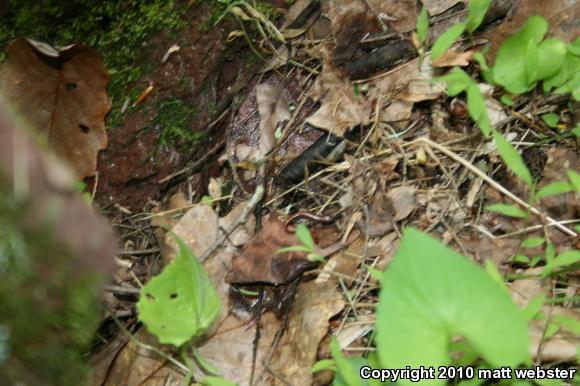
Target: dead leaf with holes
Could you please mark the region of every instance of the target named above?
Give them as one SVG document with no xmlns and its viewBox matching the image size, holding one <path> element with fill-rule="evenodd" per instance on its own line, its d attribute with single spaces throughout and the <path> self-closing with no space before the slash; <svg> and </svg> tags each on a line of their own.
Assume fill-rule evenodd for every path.
<svg viewBox="0 0 580 386">
<path fill-rule="evenodd" d="M 260 118 L 260 122 L 259 129 L 260 133 L 259 148 L 260 158 L 263 158 L 276 144 L 275 132 L 279 123 L 290 118 L 289 105 L 288 99 L 281 84 L 277 85 L 262 84 L 257 86 L 257 91 L 256 89 L 258 107 Z"/>
<path fill-rule="evenodd" d="M 108 143 L 104 119 L 110 108 L 110 104 L 105 88 L 109 78 L 98 53 L 94 50 L 82 45 L 74 45 L 57 50 L 47 45 L 20 38 L 9 44 L 5 50 L 7 59 L 1 70 L 0 77 L 0 85 L 7 97 L 34 128 L 45 135 L 52 149 L 70 164 L 80 178 L 93 175 L 96 170 L 98 151 L 104 149 Z"/>
</svg>

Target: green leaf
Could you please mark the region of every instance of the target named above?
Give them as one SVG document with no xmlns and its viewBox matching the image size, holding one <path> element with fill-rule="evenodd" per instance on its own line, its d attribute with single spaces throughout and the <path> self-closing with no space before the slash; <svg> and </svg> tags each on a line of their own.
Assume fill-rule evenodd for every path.
<svg viewBox="0 0 580 386">
<path fill-rule="evenodd" d="M 521 247 L 524 248 L 536 248 L 544 244 L 545 240 L 543 237 L 530 237 L 525 240 L 521 243 Z"/>
<path fill-rule="evenodd" d="M 324 257 L 320 254 L 315 252 L 312 252 L 307 255 L 308 260 L 314 262 L 322 262 L 324 261 Z"/>
<path fill-rule="evenodd" d="M 500 99 L 501 101 L 504 105 L 512 107 L 514 104 L 514 102 L 512 98 L 508 95 L 502 95 L 502 96 Z"/>
<path fill-rule="evenodd" d="M 448 87 L 447 92 L 449 96 L 455 96 L 466 90 L 469 86 L 475 83 L 468 74 L 456 66 L 449 74 L 436 80 L 447 83 Z"/>
<path fill-rule="evenodd" d="M 558 123 L 560 119 L 559 115 L 554 113 L 547 113 L 549 114 L 545 114 L 542 116 L 542 120 L 550 127 L 553 128 L 557 127 Z"/>
<path fill-rule="evenodd" d="M 467 259 L 428 236 L 414 229 L 406 229 L 397 253 L 383 276 L 378 308 L 376 326 L 377 331 L 376 344 L 381 366 L 385 368 L 397 368 L 446 365 L 451 363 L 449 348 L 452 339 L 459 335 L 463 336 L 475 350 L 493 366 L 516 366 L 528 360 L 528 341 L 526 321 L 522 313 L 512 302 L 507 292 L 501 289 L 483 270 Z M 444 385 L 447 380 L 434 380 L 429 384 Z M 413 384 L 409 379 L 400 381 L 404 386 Z"/>
<path fill-rule="evenodd" d="M 578 138 L 580 138 L 580 124 L 577 124 L 571 132 L 572 132 L 572 134 Z"/>
<path fill-rule="evenodd" d="M 527 41 L 528 46 L 526 52 L 525 60 L 526 80 L 528 84 L 531 84 L 537 79 L 539 59 L 540 55 L 537 43 L 531 39 Z"/>
<path fill-rule="evenodd" d="M 334 359 L 336 365 L 337 371 L 340 375 L 343 381 L 346 386 L 359 386 L 360 378 L 358 372 L 344 356 L 342 355 L 339 344 L 337 339 L 333 335 L 330 346 L 331 348 L 331 353 Z"/>
<path fill-rule="evenodd" d="M 441 56 L 444 52 L 448 50 L 451 46 L 461 35 L 465 30 L 465 23 L 458 23 L 453 26 L 443 33 L 435 42 L 432 47 L 431 54 L 431 59 L 434 60 Z"/>
<path fill-rule="evenodd" d="M 283 253 L 296 251 L 303 252 L 309 252 L 312 250 L 308 247 L 303 245 L 298 245 L 294 246 L 290 246 L 281 248 L 276 251 L 276 253 Z"/>
<path fill-rule="evenodd" d="M 306 226 L 306 225 L 301 223 L 297 227 L 295 231 L 297 237 L 305 246 L 309 248 L 310 251 L 313 251 L 314 249 L 315 244 L 310 232 Z"/>
<path fill-rule="evenodd" d="M 417 35 L 422 46 L 425 42 L 427 37 L 429 22 L 429 16 L 426 8 L 423 7 L 417 19 L 416 26 Z"/>
<path fill-rule="evenodd" d="M 555 249 L 553 243 L 549 242 L 546 244 L 545 255 L 545 260 L 548 264 L 549 263 L 555 258 Z"/>
<path fill-rule="evenodd" d="M 327 370 L 335 370 L 335 361 L 332 359 L 324 359 L 315 363 L 312 367 L 310 371 L 312 373 L 314 373 Z"/>
<path fill-rule="evenodd" d="M 142 289 L 140 299 L 137 305 L 139 312 L 139 318 L 147 327 L 150 332 L 157 336 L 161 343 L 180 346 L 192 339 L 200 336 L 209 329 L 219 314 L 220 310 L 220 300 L 215 289 L 204 270 L 201 264 L 182 240 L 175 236 L 178 247 L 178 251 L 174 261 L 167 265 L 161 274 L 155 277 Z"/>
<path fill-rule="evenodd" d="M 548 78 L 544 80 L 543 87 L 544 91 L 547 92 L 551 90 L 555 87 L 559 87 L 563 85 L 573 79 L 576 74 L 580 71 L 580 57 L 573 54 L 568 50 L 565 56 L 564 61 L 560 69 L 555 74 Z"/>
<path fill-rule="evenodd" d="M 540 312 L 546 298 L 546 294 L 540 294 L 529 301 L 523 311 L 525 318 L 529 321 L 533 320 L 536 316 Z"/>
<path fill-rule="evenodd" d="M 533 185 L 532 177 L 530 172 L 519 153 L 517 151 L 500 133 L 495 130 L 491 130 L 497 147 L 498 152 L 508 168 L 530 186 Z"/>
<path fill-rule="evenodd" d="M 577 172 L 573 170 L 570 169 L 566 171 L 568 178 L 569 178 L 572 185 L 576 191 L 576 192 L 580 192 L 580 173 Z"/>
<path fill-rule="evenodd" d="M 558 72 L 562 66 L 566 55 L 566 47 L 565 43 L 558 39 L 554 38 L 548 38 L 538 45 L 538 61 L 536 64 L 535 76 L 528 82 L 531 83 L 548 78 Z"/>
<path fill-rule="evenodd" d="M 496 83 L 502 86 L 511 93 L 518 94 L 525 92 L 530 88 L 526 76 L 526 57 L 529 41 L 539 44 L 545 35 L 548 29 L 548 24 L 546 20 L 540 16 L 533 16 L 528 19 L 524 25 L 518 32 L 507 39 L 499 49 L 496 58 L 495 66 L 492 68 L 493 78 Z"/>
<path fill-rule="evenodd" d="M 205 386 L 237 386 L 237 384 L 227 380 L 225 378 L 212 376 L 207 376 L 209 377 L 206 377 L 201 380 L 201 384 Z"/>
<path fill-rule="evenodd" d="M 480 25 L 483 20 L 486 13 L 491 3 L 491 0 L 470 0 L 468 7 L 468 14 L 467 18 L 465 22 L 467 31 L 472 34 Z"/>
<path fill-rule="evenodd" d="M 528 214 L 522 209 L 518 206 L 509 204 L 495 204 L 486 207 L 486 210 L 502 214 L 506 216 L 517 218 L 527 218 Z"/>
<path fill-rule="evenodd" d="M 537 193 L 535 197 L 537 199 L 543 198 L 549 196 L 557 195 L 567 193 L 573 190 L 572 185 L 566 181 L 556 181 L 545 186 L 541 189 Z"/>
<path fill-rule="evenodd" d="M 564 315 L 558 315 L 553 317 L 553 320 L 560 325 L 574 333 L 576 335 L 580 335 L 580 321 L 572 317 Z"/>
<path fill-rule="evenodd" d="M 546 264 L 542 273 L 544 277 L 552 273 L 556 268 L 565 267 L 572 265 L 580 261 L 580 250 L 570 250 L 563 253 L 557 256 Z"/>
<path fill-rule="evenodd" d="M 485 100 L 478 85 L 474 82 L 468 86 L 467 91 L 467 101 L 468 111 L 470 116 L 478 125 L 480 129 L 485 136 L 490 136 L 491 130 L 486 104 L 485 106 Z"/>
<path fill-rule="evenodd" d="M 496 267 L 491 259 L 487 259 L 485 262 L 485 269 L 489 276 L 503 289 L 507 291 L 507 287 L 505 285 L 504 279 L 503 277 Z"/>
</svg>

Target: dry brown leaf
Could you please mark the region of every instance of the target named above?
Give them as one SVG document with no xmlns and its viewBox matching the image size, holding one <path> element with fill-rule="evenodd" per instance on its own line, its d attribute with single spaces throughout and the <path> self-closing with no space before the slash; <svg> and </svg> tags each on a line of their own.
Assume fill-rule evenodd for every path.
<svg viewBox="0 0 580 386">
<path fill-rule="evenodd" d="M 374 9 L 380 18 L 389 25 L 391 25 L 395 31 L 402 32 L 407 32 L 415 29 L 415 26 L 418 14 L 417 3 L 415 0 L 368 0 L 368 2 Z"/>
<path fill-rule="evenodd" d="M 105 89 L 109 77 L 97 52 L 90 48 L 80 45 L 75 45 L 57 53 L 57 57 L 48 56 L 39 52 L 24 39 L 16 39 L 5 48 L 7 58 L 0 75 L 0 84 L 8 98 L 31 124 L 47 137 L 49 145 L 54 149 L 56 153 L 67 161 L 81 178 L 93 175 L 96 169 L 98 151 L 105 148 L 107 144 L 107 138 L 104 119 L 110 108 L 110 104 Z"/>
<path fill-rule="evenodd" d="M 473 57 L 474 51 L 470 51 L 460 52 L 452 50 L 448 50 L 442 55 L 436 59 L 431 63 L 433 67 L 443 67 L 464 66 L 468 66 Z"/>
<path fill-rule="evenodd" d="M 463 3 L 463 0 L 422 0 L 422 4 L 428 11 L 430 16 L 434 16 L 442 13 L 459 3 Z"/>
<path fill-rule="evenodd" d="M 277 85 L 262 84 L 257 86 L 257 100 L 260 117 L 260 137 L 259 146 L 260 158 L 264 157 L 276 144 L 275 133 L 278 123 L 290 118 L 289 105 L 288 100 L 285 94 L 284 89 L 281 84 Z"/>
<path fill-rule="evenodd" d="M 245 248 L 241 254 L 234 256 L 232 263 L 232 269 L 227 281 L 231 283 L 248 283 L 263 282 L 277 285 L 285 283 L 296 277 L 312 265 L 304 252 L 292 251 L 294 252 L 276 253 L 281 248 L 292 246 L 301 245 L 295 234 L 286 230 L 284 222 L 274 213 L 263 219 L 263 228 Z"/>
<path fill-rule="evenodd" d="M 321 101 L 321 107 L 305 121 L 313 126 L 329 131 L 336 135 L 341 136 L 347 131 L 359 125 L 366 125 L 370 123 L 371 104 L 361 96 L 356 96 L 354 92 L 354 87 L 349 80 L 329 63 L 325 62 L 322 72 L 317 79 L 313 88 L 312 97 Z"/>
<path fill-rule="evenodd" d="M 301 284 L 293 303 L 286 332 L 273 356 L 269 367 L 283 379 L 291 380 L 294 385 L 311 385 L 313 375 L 310 370 L 316 359 L 319 344 L 324 336 L 328 333 L 329 319 L 341 311 L 345 304 L 343 298 L 336 288 L 336 282 L 332 280 L 325 282 L 310 282 Z M 284 385 L 281 381 L 276 379 L 273 385 Z"/>
</svg>

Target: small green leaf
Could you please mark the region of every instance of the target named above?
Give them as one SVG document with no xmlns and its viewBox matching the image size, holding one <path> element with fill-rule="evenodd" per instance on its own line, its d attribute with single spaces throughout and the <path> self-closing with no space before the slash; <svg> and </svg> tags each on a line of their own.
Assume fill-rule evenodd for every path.
<svg viewBox="0 0 580 386">
<path fill-rule="evenodd" d="M 543 237 L 530 237 L 525 240 L 521 243 L 521 247 L 524 248 L 536 248 L 544 244 L 545 240 Z"/>
<path fill-rule="evenodd" d="M 308 260 L 314 262 L 322 262 L 324 261 L 324 257 L 320 254 L 315 252 L 312 252 L 307 255 Z"/>
<path fill-rule="evenodd" d="M 561 326 L 562 326 L 577 335 L 580 335 L 580 321 L 572 317 L 564 315 L 558 315 L 553 317 L 553 320 Z"/>
<path fill-rule="evenodd" d="M 507 291 L 501 289 L 489 275 L 471 261 L 417 230 L 406 228 L 398 250 L 383 276 L 376 321 L 376 345 L 381 367 L 390 369 L 410 367 L 448 365 L 451 361 L 449 348 L 454 337 L 461 335 L 492 366 L 516 366 L 529 360 L 528 347 L 527 323 L 522 313 L 512 302 Z M 434 385 L 444 385 L 448 381 L 440 379 L 429 381 Z M 404 380 L 401 384 L 412 384 L 411 380 Z"/>
<path fill-rule="evenodd" d="M 304 245 L 297 245 L 295 246 L 290 246 L 281 248 L 276 251 L 276 253 L 281 253 L 292 252 L 296 251 L 297 252 L 310 252 L 311 250 L 310 248 Z"/>
<path fill-rule="evenodd" d="M 560 325 L 552 320 L 548 325 L 544 332 L 544 339 L 548 339 L 557 333 L 560 327 Z"/>
<path fill-rule="evenodd" d="M 573 190 L 572 185 L 566 181 L 556 181 L 545 186 L 537 192 L 535 198 L 539 199 L 550 196 L 562 194 L 567 193 Z"/>
<path fill-rule="evenodd" d="M 553 128 L 557 127 L 558 123 L 560 119 L 559 115 L 554 113 L 547 113 L 549 114 L 545 114 L 542 116 L 542 120 L 550 127 Z"/>
<path fill-rule="evenodd" d="M 315 363 L 312 367 L 310 371 L 312 373 L 314 373 L 327 370 L 332 370 L 334 371 L 336 367 L 335 365 L 335 361 L 332 359 L 324 359 Z"/>
<path fill-rule="evenodd" d="M 227 380 L 225 378 L 212 376 L 207 376 L 209 377 L 206 377 L 201 380 L 201 384 L 205 386 L 237 386 L 237 384 Z"/>
<path fill-rule="evenodd" d="M 501 99 L 500 99 L 501 101 L 504 105 L 512 107 L 514 104 L 513 98 L 508 95 L 502 95 Z"/>
<path fill-rule="evenodd" d="M 517 151 L 500 133 L 495 130 L 491 130 L 497 147 L 498 152 L 508 168 L 530 186 L 533 185 L 532 177 L 530 172 L 519 153 Z"/>
<path fill-rule="evenodd" d="M 529 321 L 533 320 L 540 311 L 543 305 L 546 298 L 546 294 L 540 294 L 529 301 L 523 311 L 525 318 Z"/>
<path fill-rule="evenodd" d="M 517 218 L 527 218 L 528 216 L 527 212 L 526 212 L 519 207 L 515 205 L 507 204 L 495 204 L 486 207 L 486 210 L 502 214 L 506 216 Z"/>
<path fill-rule="evenodd" d="M 179 347 L 193 338 L 200 336 L 209 329 L 219 314 L 220 310 L 220 300 L 215 289 L 204 270 L 201 264 L 182 240 L 175 236 L 178 247 L 178 251 L 173 262 L 166 266 L 162 273 L 150 280 L 142 290 L 137 307 L 139 311 L 139 318 L 146 326 L 149 331 L 158 337 L 159 341 L 164 344 L 172 344 Z"/>
<path fill-rule="evenodd" d="M 456 66 L 449 74 L 436 80 L 447 83 L 448 87 L 447 92 L 449 96 L 455 96 L 466 90 L 469 86 L 475 83 L 468 74 Z"/>
<path fill-rule="evenodd" d="M 555 258 L 555 249 L 553 243 L 549 242 L 548 242 L 546 246 L 545 253 L 545 260 L 548 264 L 549 263 Z"/>
<path fill-rule="evenodd" d="M 491 3 L 491 0 L 471 0 L 468 5 L 468 14 L 467 18 L 465 22 L 467 31 L 472 34 L 480 25 L 483 20 L 486 13 Z"/>
<path fill-rule="evenodd" d="M 432 47 L 431 54 L 431 59 L 434 60 L 441 56 L 444 52 L 448 50 L 453 44 L 461 35 L 465 30 L 465 23 L 458 23 L 453 26 L 443 33 L 435 42 Z"/>
<path fill-rule="evenodd" d="M 478 125 L 480 129 L 485 136 L 489 136 L 491 132 L 487 108 L 485 104 L 485 100 L 478 85 L 475 82 L 468 86 L 467 91 L 467 99 L 468 111 L 471 117 Z"/>
<path fill-rule="evenodd" d="M 425 42 L 427 37 L 429 22 L 429 16 L 426 8 L 423 7 L 417 19 L 416 26 L 417 35 L 422 46 Z"/>
<path fill-rule="evenodd" d="M 330 346 L 333 358 L 336 365 L 337 371 L 340 375 L 344 382 L 346 386 L 359 386 L 360 379 L 358 372 L 341 353 L 340 347 L 337 339 L 333 335 Z"/>
<path fill-rule="evenodd" d="M 314 249 L 315 244 L 310 232 L 306 226 L 307 225 L 300 223 L 296 228 L 295 232 L 297 237 L 304 245 L 304 246 L 308 247 L 310 251 L 313 251 Z"/>
<path fill-rule="evenodd" d="M 539 59 L 540 55 L 537 43 L 533 40 L 528 40 L 528 46 L 526 51 L 525 60 L 525 69 L 526 79 L 528 84 L 532 84 L 537 79 L 538 71 L 538 67 Z"/>
<path fill-rule="evenodd" d="M 378 282 L 382 279 L 383 272 L 371 266 L 365 265 L 365 268 L 369 273 L 372 278 Z"/>
<path fill-rule="evenodd" d="M 573 170 L 570 169 L 566 171 L 568 178 L 569 178 L 572 185 L 576 191 L 576 192 L 580 192 L 580 173 L 577 172 Z"/>
<path fill-rule="evenodd" d="M 528 256 L 520 254 L 516 254 L 509 260 L 515 263 L 525 264 L 529 264 L 530 260 L 530 259 Z"/>
<path fill-rule="evenodd" d="M 577 124 L 571 132 L 572 132 L 572 134 L 578 138 L 580 138 L 580 124 Z"/>
<path fill-rule="evenodd" d="M 565 267 L 572 265 L 580 261 L 580 250 L 570 250 L 563 253 L 557 256 L 546 264 L 543 271 L 542 275 L 545 277 L 552 273 L 556 268 Z"/>
</svg>

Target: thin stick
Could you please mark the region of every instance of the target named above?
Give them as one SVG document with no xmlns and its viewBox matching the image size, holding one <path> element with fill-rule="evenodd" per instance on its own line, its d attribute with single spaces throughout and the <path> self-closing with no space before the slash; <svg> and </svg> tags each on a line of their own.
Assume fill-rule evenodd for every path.
<svg viewBox="0 0 580 386">
<path fill-rule="evenodd" d="M 430 146 L 445 154 L 454 160 L 458 162 L 488 183 L 494 188 L 502 193 L 513 201 L 517 203 L 529 211 L 546 219 L 549 223 L 563 232 L 573 237 L 577 237 L 577 233 L 566 227 L 556 220 L 544 214 L 543 212 L 527 203 L 508 190 L 471 163 L 442 145 L 436 143 L 425 137 L 422 137 L 413 142 L 423 142 L 429 146 Z"/>
<path fill-rule="evenodd" d="M 244 208 L 241 214 L 228 230 L 221 233 L 216 240 L 199 258 L 200 262 L 203 262 L 209 258 L 218 247 L 222 245 L 230 234 L 234 232 L 237 227 L 242 224 L 245 223 L 248 217 L 255 207 L 262 199 L 264 195 L 264 189 L 263 185 L 258 185 L 255 190 L 254 194 L 250 200 Z"/>
</svg>

